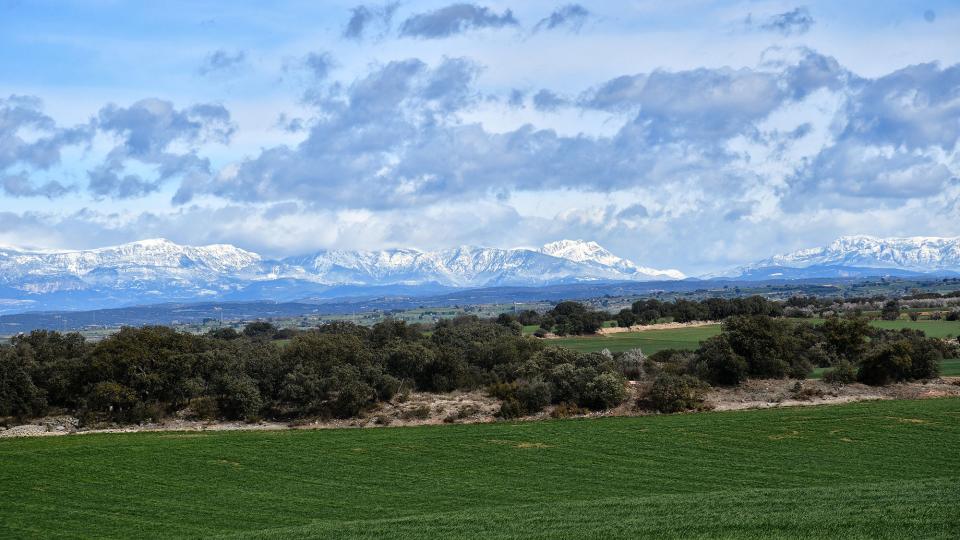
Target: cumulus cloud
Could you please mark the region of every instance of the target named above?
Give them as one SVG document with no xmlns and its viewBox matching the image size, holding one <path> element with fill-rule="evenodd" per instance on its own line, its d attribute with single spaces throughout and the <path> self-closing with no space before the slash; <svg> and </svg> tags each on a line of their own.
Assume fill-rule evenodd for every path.
<svg viewBox="0 0 960 540">
<path fill-rule="evenodd" d="M 398 1 L 381 5 L 358 5 L 351 9 L 351 16 L 344 28 L 342 35 L 347 39 L 360 40 L 369 36 L 371 28 L 377 27 L 381 34 L 386 33 L 390 27 L 394 13 L 399 6 Z"/>
<path fill-rule="evenodd" d="M 66 128 L 60 126 L 42 111 L 42 102 L 36 97 L 15 95 L 0 99 L 0 176 L 4 192 L 10 196 L 23 197 L 43 196 L 50 198 L 61 196 L 74 189 L 54 180 L 37 185 L 30 179 L 31 173 L 49 170 L 60 163 L 62 151 L 68 147 L 87 144 L 93 136 L 93 129 L 89 124 Z"/>
<path fill-rule="evenodd" d="M 97 131 L 113 136 L 118 142 L 108 153 L 102 165 L 88 171 L 89 189 L 94 195 L 124 198 L 141 196 L 157 190 L 162 183 L 172 178 L 187 178 L 211 174 L 209 160 L 198 155 L 196 150 L 175 151 L 171 148 L 179 143 L 191 146 L 209 142 L 228 143 L 235 129 L 228 110 L 219 104 L 197 104 L 179 111 L 168 101 L 151 98 L 136 102 L 127 108 L 111 104 L 99 110 L 96 122 Z M 156 173 L 149 178 L 133 172 L 127 172 L 127 165 L 132 162 L 151 167 Z"/>
<path fill-rule="evenodd" d="M 12 197 L 35 197 L 40 196 L 52 199 L 60 197 L 76 190 L 74 186 L 67 186 L 54 180 L 48 181 L 40 185 L 35 185 L 29 179 L 26 173 L 22 172 L 16 174 L 5 176 L 0 181 L 5 194 Z"/>
<path fill-rule="evenodd" d="M 936 64 L 928 63 L 909 66 L 874 80 L 861 81 L 846 110 L 847 124 L 840 137 L 853 138 L 875 144 L 891 144 L 914 149 L 937 146 L 949 151 L 956 148 L 960 126 L 960 64 L 943 69 Z"/>
<path fill-rule="evenodd" d="M 578 4 L 567 4 L 553 11 L 549 16 L 542 19 L 534 26 L 534 32 L 565 27 L 574 32 L 578 32 L 591 14 L 586 8 Z"/>
<path fill-rule="evenodd" d="M 303 58 L 302 63 L 304 67 L 308 70 L 315 80 L 320 81 L 325 80 L 335 65 L 333 57 L 329 52 L 310 52 Z"/>
<path fill-rule="evenodd" d="M 400 28 L 400 36 L 428 39 L 444 38 L 473 29 L 494 28 L 501 28 L 509 26 L 517 26 L 518 22 L 509 9 L 499 14 L 487 7 L 466 3 L 457 3 L 429 12 L 412 15 L 403 22 Z"/>
<path fill-rule="evenodd" d="M 201 75 L 207 75 L 233 72 L 240 68 L 246 61 L 246 52 L 241 50 L 239 51 L 231 52 L 221 49 L 219 49 L 209 54 L 204 60 L 198 71 Z"/>
<path fill-rule="evenodd" d="M 557 94 L 547 89 L 542 89 L 532 96 L 532 101 L 534 108 L 540 111 L 550 112 L 555 111 L 568 104 L 568 100 Z"/>
<path fill-rule="evenodd" d="M 519 108 L 524 107 L 524 102 L 526 94 L 523 90 L 517 89 L 512 89 L 509 94 L 507 99 L 507 103 L 510 107 Z"/>
<path fill-rule="evenodd" d="M 810 13 L 808 8 L 804 7 L 797 7 L 792 10 L 771 16 L 766 22 L 761 25 L 761 29 L 780 33 L 786 36 L 805 34 L 815 24 L 815 20 Z"/>
</svg>

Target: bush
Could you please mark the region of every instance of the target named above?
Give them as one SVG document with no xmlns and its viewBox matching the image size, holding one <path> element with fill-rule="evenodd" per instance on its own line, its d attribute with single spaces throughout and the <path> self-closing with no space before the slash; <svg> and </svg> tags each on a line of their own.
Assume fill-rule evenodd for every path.
<svg viewBox="0 0 960 540">
<path fill-rule="evenodd" d="M 636 348 L 624 352 L 615 357 L 619 365 L 620 373 L 629 380 L 642 380 L 645 375 L 645 366 L 647 358 L 642 352 L 640 348 Z"/>
<path fill-rule="evenodd" d="M 114 419 L 131 421 L 135 419 L 134 410 L 140 403 L 135 392 L 131 389 L 121 384 L 112 381 L 98 382 L 92 389 L 88 398 L 88 403 L 91 410 L 103 413 Z"/>
<path fill-rule="evenodd" d="M 737 385 L 747 378 L 748 368 L 747 361 L 733 350 L 725 336 L 720 335 L 707 339 L 702 343 L 697 351 L 692 370 L 696 376 L 714 385 Z"/>
<path fill-rule="evenodd" d="M 581 416 L 587 414 L 589 410 L 582 408 L 575 404 L 562 402 L 553 409 L 549 415 L 553 418 L 568 418 L 576 416 Z"/>
<path fill-rule="evenodd" d="M 215 399 L 210 397 L 205 396 L 192 399 L 188 404 L 193 417 L 203 420 L 214 420 L 219 416 L 220 412 Z"/>
<path fill-rule="evenodd" d="M 0 416 L 13 416 L 22 417 L 42 414 L 46 410 L 47 403 L 43 391 L 35 385 L 29 372 L 29 366 L 13 351 L 0 350 Z"/>
<path fill-rule="evenodd" d="M 658 377 L 654 382 L 645 400 L 641 401 L 641 406 L 646 406 L 660 412 L 669 413 L 691 410 L 704 410 L 705 406 L 705 394 L 708 388 L 706 384 L 696 378 L 686 375 L 677 376 L 665 374 Z"/>
<path fill-rule="evenodd" d="M 626 381 L 623 376 L 616 373 L 606 372 L 599 375 L 587 384 L 585 400 L 585 405 L 592 409 L 603 410 L 615 407 L 621 404 L 626 398 L 627 394 L 626 385 Z"/>
<path fill-rule="evenodd" d="M 224 417 L 230 419 L 253 420 L 259 417 L 263 405 L 263 401 L 255 381 L 246 375 L 240 375 L 224 374 L 214 382 L 217 406 Z"/>
<path fill-rule="evenodd" d="M 519 402 L 512 398 L 503 402 L 496 416 L 502 419 L 513 419 L 523 416 L 523 409 Z"/>
<path fill-rule="evenodd" d="M 907 379 L 911 373 L 913 349 L 909 341 L 901 340 L 881 345 L 870 352 L 861 362 L 858 370 L 857 379 L 865 384 L 879 386 Z"/>
<path fill-rule="evenodd" d="M 849 384 L 856 381 L 857 373 L 856 368 L 849 362 L 844 360 L 839 362 L 832 368 L 825 371 L 822 378 L 823 381 L 832 384 Z"/>
<path fill-rule="evenodd" d="M 421 405 L 411 409 L 406 410 L 401 413 L 400 417 L 405 420 L 417 419 L 422 420 L 426 420 L 430 415 L 431 411 L 429 405 Z"/>
</svg>

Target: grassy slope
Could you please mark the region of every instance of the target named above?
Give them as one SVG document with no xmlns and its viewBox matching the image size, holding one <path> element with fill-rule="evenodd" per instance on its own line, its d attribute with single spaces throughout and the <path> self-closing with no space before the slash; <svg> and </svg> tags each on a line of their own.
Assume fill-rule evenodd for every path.
<svg viewBox="0 0 960 540">
<path fill-rule="evenodd" d="M 124 537 L 197 536 L 408 538 L 603 538 L 670 537 L 951 537 L 960 525 L 960 400 L 872 402 L 841 406 L 648 417 L 363 430 L 98 435 L 0 441 L 0 537 L 76 535 Z"/>
</svg>

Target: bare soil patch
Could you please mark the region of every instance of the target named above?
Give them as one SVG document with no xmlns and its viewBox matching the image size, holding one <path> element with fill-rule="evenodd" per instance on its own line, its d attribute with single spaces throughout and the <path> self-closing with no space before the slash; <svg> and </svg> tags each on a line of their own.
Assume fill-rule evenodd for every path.
<svg viewBox="0 0 960 540">
<path fill-rule="evenodd" d="M 400 396 L 359 418 L 351 419 L 308 419 L 291 423 L 267 421 L 253 423 L 217 421 L 202 421 L 173 418 L 161 422 L 127 426 L 109 426 L 81 427 L 77 418 L 64 415 L 41 418 L 26 424 L 0 429 L 0 438 L 51 436 L 75 434 L 155 432 L 172 432 L 166 436 L 177 437 L 201 436 L 200 432 L 242 430 L 272 431 L 295 429 L 317 429 L 428 425 L 448 423 L 480 423 L 497 421 L 496 414 L 500 407 L 500 401 L 480 391 L 437 394 L 415 392 Z M 862 400 L 921 399 L 944 397 L 960 397 L 960 377 L 947 377 L 931 381 L 903 383 L 882 387 L 873 387 L 860 384 L 833 385 L 817 380 L 750 380 L 735 388 L 713 388 L 707 395 L 707 403 L 714 410 L 735 410 L 848 403 Z M 657 414 L 636 406 L 636 399 L 649 388 L 650 383 L 630 381 L 631 397 L 618 407 L 608 410 L 575 415 L 579 417 L 634 416 Z M 550 418 L 555 407 L 549 407 L 540 413 L 513 421 L 532 421 Z M 539 448 L 538 443 L 526 441 L 506 441 L 518 448 Z"/>
<path fill-rule="evenodd" d="M 719 324 L 715 321 L 691 321 L 683 323 L 676 322 L 645 325 L 635 325 L 628 327 L 614 327 L 602 328 L 597 331 L 597 334 L 604 335 L 631 332 L 639 332 L 657 330 L 665 330 L 709 326 Z"/>
</svg>

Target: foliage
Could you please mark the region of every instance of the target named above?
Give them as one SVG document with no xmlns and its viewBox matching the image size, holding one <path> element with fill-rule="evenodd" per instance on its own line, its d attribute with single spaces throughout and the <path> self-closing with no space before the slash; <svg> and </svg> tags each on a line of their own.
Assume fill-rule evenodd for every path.
<svg viewBox="0 0 960 540">
<path fill-rule="evenodd" d="M 702 410 L 705 406 L 705 394 L 708 387 L 705 383 L 694 377 L 687 375 L 662 374 L 655 379 L 646 397 L 641 399 L 640 405 L 649 407 L 659 412 L 670 413 L 692 410 Z"/>
<path fill-rule="evenodd" d="M 715 385 L 736 385 L 746 379 L 749 367 L 746 360 L 734 351 L 726 335 L 721 335 L 709 339 L 703 342 L 697 351 L 692 371 L 701 379 Z"/>
</svg>

